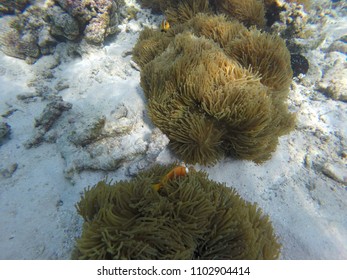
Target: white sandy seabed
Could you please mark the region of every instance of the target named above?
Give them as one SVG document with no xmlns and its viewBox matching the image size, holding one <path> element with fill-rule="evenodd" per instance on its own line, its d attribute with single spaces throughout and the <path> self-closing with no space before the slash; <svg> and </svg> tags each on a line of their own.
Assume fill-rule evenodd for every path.
<svg viewBox="0 0 347 280">
<path fill-rule="evenodd" d="M 168 163 L 176 160 L 166 147 L 168 139 L 153 127 L 146 114 L 145 101 L 139 82 L 140 74 L 132 65 L 130 53 L 143 25 L 158 26 L 160 19 L 150 15 L 148 11 L 142 10 L 136 21 L 125 21 L 120 27 L 122 32 L 102 48 L 95 50 L 61 43 L 54 55 L 43 57 L 31 66 L 23 61 L 0 54 L 0 112 L 2 120 L 11 127 L 10 135 L 0 142 L 0 259 L 69 259 L 75 240 L 81 233 L 82 220 L 77 214 L 75 207 L 84 188 L 91 186 L 106 177 L 115 181 L 129 178 L 152 163 Z M 346 51 L 333 47 L 337 40 L 347 33 L 347 17 L 331 9 L 325 0 L 320 11 L 313 15 L 322 19 L 307 25 L 314 31 L 313 41 L 319 42 L 316 47 L 304 53 L 310 64 L 309 72 L 304 76 L 294 79 L 290 93 L 289 108 L 297 113 L 297 124 L 295 130 L 288 135 L 281 137 L 276 151 L 270 160 L 259 166 L 251 162 L 227 158 L 212 167 L 195 166 L 209 173 L 210 178 L 234 187 L 244 199 L 257 203 L 270 218 L 282 245 L 281 259 L 347 259 L 347 110 L 346 91 L 341 93 L 340 100 L 328 97 L 322 89 L 334 85 L 347 90 Z M 66 107 L 60 115 L 52 116 L 55 107 L 60 108 Z M 51 116 L 52 124 L 44 123 Z"/>
</svg>

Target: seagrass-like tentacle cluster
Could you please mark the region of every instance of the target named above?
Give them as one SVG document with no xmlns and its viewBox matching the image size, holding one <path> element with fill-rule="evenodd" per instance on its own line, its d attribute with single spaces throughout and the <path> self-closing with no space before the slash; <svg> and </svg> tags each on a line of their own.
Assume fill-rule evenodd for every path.
<svg viewBox="0 0 347 280">
<path fill-rule="evenodd" d="M 138 0 L 144 8 L 151 8 L 154 13 L 164 13 L 168 20 L 174 24 L 186 22 L 191 19 L 199 13 L 212 14 L 216 13 L 220 14 L 221 13 L 226 15 L 227 17 L 236 19 L 243 23 L 244 25 L 249 26 L 255 25 L 262 28 L 265 24 L 265 11 L 266 6 L 271 5 L 275 0 L 265 0 L 265 4 L 263 0 L 184 0 Z"/>
<path fill-rule="evenodd" d="M 86 189 L 77 207 L 78 211 L 84 220 L 82 236 L 78 239 L 72 257 L 74 259 L 224 259 L 275 259 L 279 257 L 280 247 L 269 220 L 256 205 L 245 201 L 238 195 L 234 189 L 208 179 L 206 174 L 202 172 L 191 171 L 186 176 L 176 177 L 164 182 L 159 191 L 152 189 L 153 184 L 157 183 L 172 169 L 174 165 L 168 166 L 155 166 L 139 175 L 130 181 L 123 181 L 113 184 L 102 181 L 92 188 Z"/>
<path fill-rule="evenodd" d="M 292 77 L 292 70 L 290 64 L 290 55 L 282 39 L 253 28 L 248 29 L 237 20 L 230 20 L 222 14 L 218 16 L 199 14 L 186 22 L 176 25 L 165 33 L 148 29 L 144 30 L 134 49 L 134 59 L 141 67 L 141 84 L 148 102 L 149 115 L 155 125 L 159 127 L 170 139 L 170 146 L 179 158 L 189 163 L 213 164 L 224 155 L 261 162 L 270 158 L 271 154 L 276 148 L 279 136 L 289 132 L 294 126 L 294 115 L 289 112 L 286 105 L 288 92 Z"/>
</svg>

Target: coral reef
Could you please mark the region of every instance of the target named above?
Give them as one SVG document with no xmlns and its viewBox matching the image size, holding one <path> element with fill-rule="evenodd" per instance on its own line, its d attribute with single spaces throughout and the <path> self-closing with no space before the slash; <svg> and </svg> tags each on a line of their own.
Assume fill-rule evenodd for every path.
<svg viewBox="0 0 347 280">
<path fill-rule="evenodd" d="M 286 102 L 292 75 L 289 52 L 283 40 L 276 36 L 261 32 L 254 28 L 248 29 L 236 21 L 230 21 L 224 16 L 209 16 L 201 14 L 183 24 L 178 24 L 164 34 L 156 30 L 147 29 L 142 32 L 133 52 L 134 60 L 142 67 L 141 76 L 141 85 L 148 100 L 149 114 L 154 124 L 168 136 L 172 150 L 183 160 L 189 163 L 213 164 L 224 155 L 261 162 L 268 159 L 276 148 L 279 136 L 288 133 L 294 126 L 294 115 L 288 112 Z"/>
<path fill-rule="evenodd" d="M 122 1 L 112 0 L 78 0 L 74 1 L 68 0 L 55 0 L 55 2 L 61 6 L 67 13 L 78 21 L 79 27 L 83 32 L 83 36 L 88 43 L 95 44 L 102 44 L 108 35 L 114 34 L 118 31 L 117 26 L 120 20 L 120 13 L 119 9 L 122 4 Z"/>
<path fill-rule="evenodd" d="M 50 54 L 54 52 L 54 48 L 57 43 L 56 39 L 50 35 L 50 29 L 48 24 L 46 10 L 42 7 L 33 5 L 29 7 L 22 13 L 15 16 L 8 16 L 1 19 L 0 48 L 7 55 L 26 60 L 29 63 L 33 63 L 43 54 Z"/>
<path fill-rule="evenodd" d="M 100 0 L 92 1 L 80 0 L 76 1 L 64 0 L 57 0 L 55 1 L 46 1 L 42 4 L 34 4 L 30 6 L 21 13 L 14 15 L 0 18 L 0 49 L 6 54 L 17 58 L 24 59 L 29 63 L 33 63 L 42 56 L 54 53 L 56 45 L 62 41 L 77 41 L 83 39 L 91 45 L 101 45 L 107 36 L 117 33 L 118 29 L 117 27 L 120 22 L 120 8 L 124 2 L 120 0 Z"/>
<path fill-rule="evenodd" d="M 72 255 L 72 259 L 249 259 L 278 259 L 280 247 L 268 217 L 262 214 L 261 208 L 242 199 L 234 189 L 208 179 L 205 173 L 192 170 L 185 176 L 175 177 L 165 182 L 161 189 L 157 191 L 152 188 L 153 184 L 158 183 L 175 165 L 161 166 L 157 165 L 146 171 L 141 173 L 135 178 L 129 181 L 123 181 L 113 184 L 103 181 L 97 183 L 95 187 L 86 189 L 77 207 L 78 212 L 84 219 L 83 231 L 81 237 L 77 240 L 75 249 Z"/>
<path fill-rule="evenodd" d="M 0 0 L 0 16 L 4 14 L 14 14 L 22 11 L 33 1 L 28 0 Z"/>
<path fill-rule="evenodd" d="M 54 6 L 47 10 L 47 13 L 50 19 L 51 23 L 51 31 L 50 29 L 51 34 L 55 37 L 61 37 L 65 38 L 69 40 L 74 40 L 78 38 L 80 34 L 79 25 L 78 21 L 70 15 L 64 11 L 61 7 L 57 6 Z"/>
<path fill-rule="evenodd" d="M 300 4 L 304 6 L 306 10 L 309 10 L 312 4 L 312 1 L 310 0 L 285 0 L 290 3 L 295 3 Z"/>
<path fill-rule="evenodd" d="M 267 26 L 273 34 L 278 34 L 286 40 L 286 45 L 291 54 L 291 64 L 293 71 L 293 76 L 296 77 L 302 74 L 306 74 L 310 65 L 307 59 L 304 55 L 308 49 L 317 47 L 320 43 L 314 40 L 312 40 L 314 31 L 307 24 L 310 19 L 309 13 L 311 4 L 310 0 L 290 0 L 288 1 L 270 0 L 265 1 Z"/>
<path fill-rule="evenodd" d="M 277 34 L 280 34 L 282 38 L 287 38 L 291 43 L 296 41 L 297 38 L 306 38 L 310 36 L 309 32 L 306 28 L 307 22 L 309 18 L 302 5 L 297 4 L 293 1 L 292 3 L 285 3 L 281 5 L 277 3 L 278 17 L 276 21 L 271 27 L 271 31 Z"/>
</svg>

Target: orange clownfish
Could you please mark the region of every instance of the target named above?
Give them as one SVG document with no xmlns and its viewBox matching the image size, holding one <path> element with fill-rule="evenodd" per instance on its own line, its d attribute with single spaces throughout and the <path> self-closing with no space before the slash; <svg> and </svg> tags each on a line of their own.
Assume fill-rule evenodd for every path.
<svg viewBox="0 0 347 280">
<path fill-rule="evenodd" d="M 174 168 L 162 178 L 160 182 L 156 184 L 152 185 L 152 188 L 157 191 L 161 189 L 164 184 L 170 180 L 176 177 L 183 176 L 185 176 L 188 172 L 189 171 L 187 167 L 185 166 L 178 166 Z"/>
<path fill-rule="evenodd" d="M 167 32 L 169 30 L 170 26 L 169 22 L 168 21 L 164 19 L 165 20 L 162 20 L 160 27 L 161 28 L 161 32 Z"/>
</svg>

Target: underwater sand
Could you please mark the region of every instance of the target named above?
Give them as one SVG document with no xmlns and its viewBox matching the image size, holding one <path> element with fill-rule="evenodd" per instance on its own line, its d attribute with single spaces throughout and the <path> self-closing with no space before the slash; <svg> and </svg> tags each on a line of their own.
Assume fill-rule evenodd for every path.
<svg viewBox="0 0 347 280">
<path fill-rule="evenodd" d="M 139 84 L 141 74 L 133 66 L 130 53 L 143 25 L 158 26 L 162 18 L 149 15 L 149 11 L 142 10 L 135 21 L 124 21 L 119 34 L 100 49 L 84 49 L 83 56 L 69 57 L 66 50 L 77 48 L 64 43 L 58 46 L 57 55 L 45 56 L 32 65 L 0 53 L 0 119 L 11 127 L 11 135 L 0 142 L 0 259 L 69 259 L 75 238 L 81 234 L 82 219 L 77 215 L 75 207 L 84 188 L 91 186 L 106 177 L 115 181 L 130 178 L 140 170 L 153 163 L 167 163 L 177 160 L 166 147 L 167 139 L 154 128 L 146 114 L 143 92 Z M 347 11 L 333 10 L 328 0 L 318 0 L 321 10 L 311 13 L 320 19 L 307 24 L 314 32 L 305 44 L 316 47 L 308 47 L 305 55 L 310 64 L 309 72 L 304 76 L 294 79 L 289 97 L 289 109 L 297 113 L 297 124 L 295 130 L 288 135 L 281 137 L 276 151 L 270 160 L 259 166 L 251 162 L 227 158 L 212 167 L 194 166 L 200 170 L 205 170 L 212 179 L 234 187 L 244 199 L 257 203 L 270 218 L 280 241 L 283 245 L 281 259 L 347 259 L 347 100 L 328 97 L 322 89 L 334 83 L 347 90 L 346 54 L 333 43 L 347 33 Z M 30 141 L 37 139 L 38 129 L 34 125 L 47 105 L 58 97 L 72 105 L 71 109 L 63 112 L 35 147 L 27 148 Z M 82 139 L 87 134 L 93 134 L 95 142 L 86 149 L 81 143 L 74 145 L 70 139 Z M 106 119 L 104 139 L 94 135 L 99 121 Z M 106 134 L 113 129 L 119 131 L 117 138 Z M 128 5 L 136 1 L 127 0 Z"/>
</svg>

